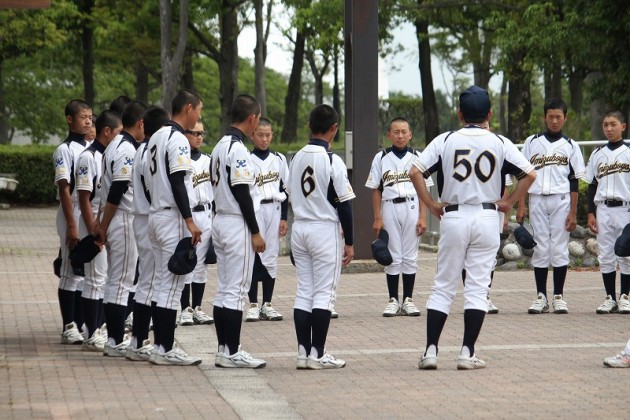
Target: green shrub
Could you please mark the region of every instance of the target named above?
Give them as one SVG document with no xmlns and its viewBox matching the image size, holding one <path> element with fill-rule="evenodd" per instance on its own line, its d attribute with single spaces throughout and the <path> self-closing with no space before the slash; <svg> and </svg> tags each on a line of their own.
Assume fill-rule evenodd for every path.
<svg viewBox="0 0 630 420">
<path fill-rule="evenodd" d="M 52 157 L 56 146 L 44 145 L 23 146 L 9 145 L 0 145 L 0 174 L 15 174 L 15 178 L 19 183 L 15 191 L 11 192 L 1 192 L 4 201 L 14 204 L 26 205 L 31 204 L 53 204 L 56 200 L 56 189 L 54 183 L 54 169 L 52 163 Z"/>
</svg>

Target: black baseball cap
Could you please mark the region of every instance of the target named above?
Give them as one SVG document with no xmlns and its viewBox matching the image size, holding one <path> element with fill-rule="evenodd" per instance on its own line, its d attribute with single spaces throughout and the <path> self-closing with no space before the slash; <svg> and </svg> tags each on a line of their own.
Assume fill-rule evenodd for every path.
<svg viewBox="0 0 630 420">
<path fill-rule="evenodd" d="M 87 235 L 78 242 L 77 244 L 70 252 L 69 258 L 72 266 L 82 266 L 83 264 L 91 262 L 101 250 L 99 246 L 95 242 L 96 238 L 92 235 Z"/>
<path fill-rule="evenodd" d="M 630 224 L 627 224 L 624 228 L 621 235 L 616 239 L 614 247 L 614 251 L 616 256 L 622 257 L 626 257 L 630 256 Z"/>
<path fill-rule="evenodd" d="M 390 265 L 393 261 L 391 254 L 388 248 L 388 244 L 389 236 L 385 229 L 381 229 L 379 233 L 379 238 L 372 242 L 371 247 L 373 256 L 376 261 L 380 264 L 386 266 Z"/>
<path fill-rule="evenodd" d="M 459 99 L 460 109 L 464 118 L 464 120 L 469 121 L 481 120 L 486 118 L 491 108 L 491 103 L 489 95 L 487 91 L 477 86 L 471 86 L 460 94 Z"/>
<path fill-rule="evenodd" d="M 173 254 L 168 262 L 168 268 L 171 273 L 178 275 L 185 275 L 191 273 L 197 265 L 197 257 L 195 249 L 192 244 L 191 237 L 185 237 L 179 241 Z"/>
</svg>

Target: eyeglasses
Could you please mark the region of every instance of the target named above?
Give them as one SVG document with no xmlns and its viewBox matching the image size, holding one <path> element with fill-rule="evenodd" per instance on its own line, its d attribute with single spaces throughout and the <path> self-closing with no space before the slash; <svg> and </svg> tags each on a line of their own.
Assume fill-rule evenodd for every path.
<svg viewBox="0 0 630 420">
<path fill-rule="evenodd" d="M 206 135 L 206 131 L 198 131 L 186 130 L 185 133 L 188 134 L 192 135 L 196 137 L 203 137 Z"/>
</svg>

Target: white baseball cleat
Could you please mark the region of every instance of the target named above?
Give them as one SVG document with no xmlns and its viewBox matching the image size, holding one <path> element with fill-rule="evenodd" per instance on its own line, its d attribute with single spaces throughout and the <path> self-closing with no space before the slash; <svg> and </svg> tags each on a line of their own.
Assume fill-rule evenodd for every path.
<svg viewBox="0 0 630 420">
<path fill-rule="evenodd" d="M 133 361 L 149 361 L 151 355 L 153 350 L 153 345 L 149 342 L 151 341 L 147 339 L 143 341 L 141 348 L 135 348 L 135 343 L 129 345 L 126 350 L 125 355 L 125 359 Z M 135 338 L 132 340 L 135 341 Z"/>
<path fill-rule="evenodd" d="M 400 314 L 402 315 L 409 316 L 420 316 L 420 312 L 417 308 L 415 304 L 413 303 L 413 299 L 409 297 L 408 297 L 406 298 L 405 298 L 400 310 Z"/>
<path fill-rule="evenodd" d="M 603 364 L 608 367 L 617 368 L 630 368 L 630 355 L 626 354 L 624 350 L 622 352 L 613 357 L 609 357 L 604 359 Z"/>
<path fill-rule="evenodd" d="M 64 330 L 61 335 L 61 344 L 82 344 L 84 340 L 84 337 L 79 330 L 75 322 L 70 323 L 65 325 Z"/>
<path fill-rule="evenodd" d="M 488 314 L 496 314 L 499 312 L 498 308 L 494 305 L 490 299 L 488 297 L 487 301 L 488 305 Z"/>
<path fill-rule="evenodd" d="M 418 364 L 418 368 L 422 370 L 433 370 L 437 369 L 437 365 L 438 359 L 437 355 L 428 355 L 424 354 L 421 358 Z"/>
<path fill-rule="evenodd" d="M 549 313 L 549 306 L 546 297 L 541 293 L 539 293 L 537 298 L 532 304 L 528 310 L 528 313 L 533 314 Z"/>
<path fill-rule="evenodd" d="M 618 306 L 616 302 L 614 300 L 611 295 L 608 295 L 603 303 L 596 309 L 596 313 L 599 314 L 608 314 L 618 312 Z"/>
<path fill-rule="evenodd" d="M 186 366 L 199 365 L 202 361 L 200 358 L 188 355 L 183 349 L 174 346 L 170 351 L 163 353 L 154 350 L 151 354 L 149 361 L 150 363 L 158 365 L 168 365 Z"/>
<path fill-rule="evenodd" d="M 266 363 L 264 360 L 255 358 L 250 354 L 244 350 L 242 350 L 240 344 L 237 352 L 231 355 L 224 353 L 222 359 L 217 361 L 215 358 L 215 363 L 218 367 L 227 368 L 250 368 L 254 369 L 266 367 Z"/>
<path fill-rule="evenodd" d="M 393 298 L 390 298 L 383 313 L 384 318 L 385 317 L 392 317 L 396 316 L 400 314 L 400 306 L 396 298 L 391 297 Z"/>
<path fill-rule="evenodd" d="M 278 321 L 283 319 L 283 316 L 279 313 L 272 307 L 270 302 L 265 302 L 260 310 L 260 314 L 259 317 L 261 320 Z"/>
<path fill-rule="evenodd" d="M 181 311 L 179 322 L 180 327 L 181 326 L 190 326 L 194 324 L 194 318 L 193 320 L 194 313 L 193 309 L 191 307 L 187 307 Z"/>
<path fill-rule="evenodd" d="M 306 368 L 315 370 L 328 369 L 337 369 L 345 367 L 346 363 L 345 360 L 337 359 L 333 356 L 329 354 L 324 350 L 323 357 L 317 358 L 311 355 L 307 358 L 306 364 Z"/>
<path fill-rule="evenodd" d="M 114 339 L 110 338 L 107 343 L 105 343 L 103 351 L 103 356 L 116 357 L 125 357 L 127 348 L 130 342 L 128 341 L 123 341 L 119 344 L 115 344 Z"/>
<path fill-rule="evenodd" d="M 335 309 L 334 306 L 331 310 L 331 319 L 334 319 L 339 318 L 339 314 L 338 313 Z"/>
<path fill-rule="evenodd" d="M 623 294 L 622 295 L 621 294 L 617 303 L 618 307 L 618 313 L 623 314 L 630 314 L 630 301 L 627 294 Z"/>
<path fill-rule="evenodd" d="M 96 329 L 90 338 L 82 343 L 81 351 L 104 352 L 104 346 L 107 340 L 101 333 L 100 329 Z"/>
<path fill-rule="evenodd" d="M 457 369 L 460 370 L 467 370 L 482 369 L 486 367 L 486 365 L 484 361 L 480 359 L 475 355 L 471 357 L 464 356 L 460 355 L 458 358 Z"/>
<path fill-rule="evenodd" d="M 554 295 L 554 297 L 552 303 L 553 309 L 553 313 L 558 314 L 566 314 L 568 313 L 568 309 L 566 301 L 564 300 L 562 295 Z"/>
<path fill-rule="evenodd" d="M 125 321 L 125 332 L 129 332 L 132 331 L 133 323 L 133 312 L 130 312 Z"/>
<path fill-rule="evenodd" d="M 245 321 L 248 322 L 258 322 L 260 319 L 260 307 L 258 303 L 251 303 L 249 308 L 246 313 Z"/>
<path fill-rule="evenodd" d="M 194 310 L 193 316 L 193 320 L 195 324 L 205 325 L 214 323 L 214 319 L 213 318 L 202 311 L 201 306 L 197 306 Z"/>
</svg>

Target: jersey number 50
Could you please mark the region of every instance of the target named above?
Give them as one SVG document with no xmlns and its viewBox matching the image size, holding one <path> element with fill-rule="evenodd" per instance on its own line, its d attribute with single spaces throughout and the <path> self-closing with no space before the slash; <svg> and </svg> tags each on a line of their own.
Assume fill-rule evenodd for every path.
<svg viewBox="0 0 630 420">
<path fill-rule="evenodd" d="M 476 158 L 474 166 L 474 171 L 477 178 L 482 182 L 486 182 L 491 178 L 496 166 L 496 160 L 493 154 L 487 150 L 485 150 Z M 455 172 L 452 177 L 461 182 L 465 181 L 473 172 L 473 166 L 467 156 L 470 154 L 471 150 L 467 149 L 455 149 L 454 166 Z M 481 166 L 482 159 L 486 159 L 489 166 L 488 174 L 483 173 Z M 458 166 L 463 166 L 464 173 L 457 172 Z"/>
</svg>

